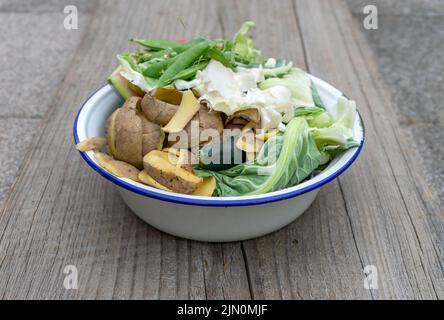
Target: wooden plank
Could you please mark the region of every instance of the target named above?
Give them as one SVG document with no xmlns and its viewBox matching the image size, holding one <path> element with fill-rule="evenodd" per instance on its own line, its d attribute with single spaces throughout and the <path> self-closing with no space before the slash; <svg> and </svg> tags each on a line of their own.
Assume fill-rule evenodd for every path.
<svg viewBox="0 0 444 320">
<path fill-rule="evenodd" d="M 442 212 L 426 205 L 418 189 L 419 184 L 425 190 L 424 183 L 419 175 L 413 176 L 405 150 L 412 149 L 401 133 L 393 115 L 394 109 L 381 94 L 380 79 L 368 53 L 369 49 L 358 32 L 347 8 L 342 1 L 315 1 L 301 0 L 296 3 L 310 70 L 343 90 L 348 95 L 357 101 L 365 122 L 367 139 L 363 154 L 352 169 L 338 179 L 346 201 L 358 249 L 363 259 L 364 264 L 372 264 L 378 268 L 379 280 L 379 289 L 373 292 L 375 298 L 443 298 L 443 270 L 442 266 L 443 228 Z"/>
<path fill-rule="evenodd" d="M 190 298 L 194 299 L 273 298 L 443 298 L 444 212 L 434 205 L 433 197 L 412 159 L 416 156 L 394 120 L 393 111 L 365 42 L 356 30 L 347 8 L 342 1 L 257 1 L 253 2 L 188 0 L 180 4 L 185 29 L 177 18 L 177 1 L 147 1 L 127 2 L 99 1 L 90 26 L 88 31 L 63 82 L 29 154 L 0 218 L 0 298 Z M 212 244 L 187 241 L 164 234 L 148 226 L 135 217 L 123 203 L 112 186 L 88 169 L 72 147 L 71 132 L 72 121 L 81 102 L 93 89 L 100 86 L 115 64 L 114 54 L 133 48 L 125 39 L 132 36 L 191 38 L 196 35 L 231 36 L 247 18 L 257 22 L 256 39 L 265 54 L 290 58 L 298 65 L 336 85 L 357 101 L 366 123 L 367 141 L 364 151 L 357 163 L 340 178 L 323 188 L 313 206 L 299 219 L 288 227 L 266 237 L 241 243 Z M 363 288 L 363 265 L 374 264 L 379 271 L 379 290 L 368 291 Z M 63 267 L 74 264 L 79 270 L 79 290 L 63 289 Z"/>
<path fill-rule="evenodd" d="M 178 3 L 171 1 L 131 1 L 99 1 L 90 26 L 79 26 L 88 30 L 44 122 L 41 134 L 35 138 L 31 151 L 0 217 L 0 298 L 117 298 L 250 298 L 248 282 L 240 244 L 212 245 L 187 241 L 163 234 L 139 220 L 127 209 L 113 187 L 88 168 L 74 149 L 72 143 L 72 123 L 81 102 L 96 88 L 103 84 L 105 78 L 116 65 L 115 54 L 135 47 L 126 40 L 132 36 L 179 38 L 191 38 L 197 35 L 220 36 L 221 29 L 217 19 L 203 18 L 217 16 L 217 3 L 200 0 L 189 0 L 180 2 L 181 15 L 186 27 L 182 26 L 177 16 Z M 77 266 L 79 278 L 79 290 L 65 290 L 63 268 L 70 264 Z"/>
<path fill-rule="evenodd" d="M 371 293 L 363 288 L 363 267 L 355 243 L 344 200 L 337 182 L 333 182 L 322 189 L 316 201 L 305 214 L 289 226 L 271 235 L 256 240 L 246 241 L 243 245 L 246 257 L 253 297 L 257 299 L 290 299 L 339 298 L 371 299 Z M 226 37 L 230 37 L 245 19 L 256 21 L 257 28 L 253 32 L 257 45 L 263 49 L 263 54 L 291 59 L 299 67 L 306 68 L 303 47 L 292 1 L 253 1 L 246 6 L 245 2 L 233 1 L 229 2 L 225 1 L 223 10 L 219 13 Z"/>
</svg>

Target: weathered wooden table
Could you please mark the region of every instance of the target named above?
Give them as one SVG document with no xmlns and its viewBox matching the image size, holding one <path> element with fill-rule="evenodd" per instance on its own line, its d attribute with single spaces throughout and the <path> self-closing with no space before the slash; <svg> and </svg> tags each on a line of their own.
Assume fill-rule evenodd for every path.
<svg viewBox="0 0 444 320">
<path fill-rule="evenodd" d="M 0 215 L 0 298 L 112 298 L 257 299 L 265 298 L 280 299 L 342 298 L 361 299 L 402 298 L 444 298 L 444 215 L 417 169 L 415 152 L 393 118 L 393 110 L 366 43 L 342 0 L 218 1 L 104 1 L 99 1 L 88 23 L 88 29 L 55 98 Z M 287 227 L 266 237 L 237 243 L 213 244 L 183 240 L 160 232 L 135 217 L 123 203 L 113 186 L 88 168 L 73 147 L 72 130 L 73 120 L 82 101 L 100 85 L 116 65 L 115 54 L 134 48 L 126 39 L 133 36 L 187 38 L 202 35 L 231 37 L 247 18 L 256 21 L 255 40 L 265 54 L 290 58 L 299 66 L 335 85 L 356 101 L 365 122 L 367 140 L 362 154 L 349 171 L 323 188 L 314 204 L 304 215 Z M 63 285 L 66 265 L 74 265 L 78 271 L 78 290 L 68 290 Z M 377 289 L 366 289 L 364 283 L 366 265 L 377 269 Z M 185 23 L 185 29 L 178 21 L 179 15 Z"/>
</svg>

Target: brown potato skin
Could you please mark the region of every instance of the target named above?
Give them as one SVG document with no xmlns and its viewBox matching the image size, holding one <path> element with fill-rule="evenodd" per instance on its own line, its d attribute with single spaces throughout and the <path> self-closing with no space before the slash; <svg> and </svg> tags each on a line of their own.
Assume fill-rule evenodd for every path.
<svg viewBox="0 0 444 320">
<path fill-rule="evenodd" d="M 143 168 L 142 161 L 142 121 L 136 112 L 136 111 L 130 108 L 121 108 L 115 117 L 115 138 L 116 154 L 114 155 L 116 159 L 129 163 L 139 169 Z"/>
<path fill-rule="evenodd" d="M 122 161 L 116 160 L 112 157 L 104 153 L 99 152 L 95 152 L 94 155 L 100 166 L 101 166 L 108 171 L 113 174 L 120 177 L 127 178 L 131 179 L 135 181 L 139 181 L 138 176 L 139 170 L 133 166 L 127 163 Z"/>
<path fill-rule="evenodd" d="M 160 100 L 156 99 L 149 94 L 145 94 L 141 102 L 141 109 L 143 113 L 149 121 L 153 122 L 161 126 L 165 126 L 169 122 L 176 112 L 180 106 L 167 103 Z"/>
<path fill-rule="evenodd" d="M 221 116 L 219 112 L 208 111 L 206 107 L 202 106 L 199 111 L 191 120 L 185 127 L 183 131 L 176 134 L 169 134 L 168 144 L 177 148 L 185 149 L 200 145 L 200 144 L 208 142 L 208 139 L 204 139 L 201 135 L 204 130 L 209 129 L 215 129 L 221 134 L 224 128 L 223 123 Z M 182 134 L 187 136 L 189 139 L 182 139 Z M 197 121 L 198 123 L 198 129 L 195 123 Z M 194 133 L 192 136 L 192 127 Z"/>
<path fill-rule="evenodd" d="M 140 111 L 142 98 L 141 97 L 133 96 L 127 99 L 122 106 L 122 108 L 126 108 L 134 110 Z"/>
<path fill-rule="evenodd" d="M 203 180 L 202 178 L 200 183 L 195 183 L 191 181 L 188 181 L 180 177 L 175 175 L 173 172 L 169 172 L 161 168 L 153 166 L 148 160 L 148 155 L 146 155 L 143 160 L 144 168 L 153 179 L 162 185 L 175 192 L 188 194 L 194 191 L 202 184 Z"/>
<path fill-rule="evenodd" d="M 230 122 L 232 119 L 237 118 L 241 118 L 246 120 L 249 122 L 253 122 L 259 124 L 260 122 L 260 115 L 258 110 L 254 108 L 252 108 L 250 109 L 242 110 L 234 113 L 234 114 L 230 116 L 226 119 L 226 123 Z"/>
<path fill-rule="evenodd" d="M 208 111 L 208 109 L 207 108 L 202 106 L 200 110 L 199 111 L 199 126 L 201 130 L 210 129 L 210 128 L 215 129 L 220 133 L 221 133 L 224 128 L 223 122 L 221 116 L 219 112 L 212 111 Z"/>
<path fill-rule="evenodd" d="M 107 137 L 110 153 L 115 159 L 124 161 L 140 169 L 143 167 L 142 160 L 143 156 L 152 150 L 162 148 L 161 139 L 163 140 L 163 134 L 159 125 L 152 122 L 147 119 L 142 112 L 138 111 L 140 109 L 141 97 L 130 97 L 125 102 L 123 106 L 115 111 L 107 120 Z"/>
<path fill-rule="evenodd" d="M 151 151 L 159 148 L 161 136 L 161 129 L 159 125 L 152 122 L 146 119 L 146 118 L 143 114 L 139 113 L 138 116 L 140 117 L 142 126 L 142 157 Z"/>
<path fill-rule="evenodd" d="M 151 166 L 149 164 L 145 166 L 145 170 L 149 173 L 154 180 L 175 192 L 188 194 L 196 190 L 201 184 L 195 184 L 180 178 L 173 174 Z"/>
<path fill-rule="evenodd" d="M 102 148 L 106 143 L 107 141 L 105 138 L 101 137 L 91 137 L 80 142 L 75 146 L 78 151 L 84 152 L 94 150 L 98 150 Z"/>
</svg>

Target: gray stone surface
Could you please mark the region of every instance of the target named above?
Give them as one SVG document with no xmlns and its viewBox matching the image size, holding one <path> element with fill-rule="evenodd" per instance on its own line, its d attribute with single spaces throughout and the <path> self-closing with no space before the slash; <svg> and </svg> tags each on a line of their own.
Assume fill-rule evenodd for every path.
<svg viewBox="0 0 444 320">
<path fill-rule="evenodd" d="M 0 11 L 5 12 L 15 12 L 13 13 L 22 12 L 42 13 L 47 12 L 63 12 L 63 8 L 67 5 L 75 5 L 79 12 L 90 12 L 94 9 L 96 1 L 92 0 L 0 0 Z"/>
<path fill-rule="evenodd" d="M 28 150 L 32 139 L 34 130 L 40 121 L 39 119 L 9 119 L 0 119 L 0 150 L 2 151 L 0 154 L 0 167 L 2 168 L 0 171 L 0 205 L 2 204 L 6 197 L 10 188 L 16 177 L 22 162 L 23 158 Z"/>
<path fill-rule="evenodd" d="M 57 88 L 67 71 L 73 58 L 89 19 L 88 10 L 79 10 L 79 29 L 68 31 L 63 28 L 63 7 L 51 6 L 49 1 L 0 1 L 0 80 L 2 84 L 0 88 L 0 152 L 0 208 L 10 188 L 18 174 L 25 155 L 36 132 L 38 125 L 50 106 Z"/>
<path fill-rule="evenodd" d="M 422 15 L 426 16 L 441 15 L 444 11 L 444 1 L 440 0 L 347 0 L 349 6 L 353 14 L 358 15 L 362 14 L 363 7 L 367 5 L 375 5 L 378 9 L 379 15 L 390 15 L 394 16 L 407 15 Z"/>
<path fill-rule="evenodd" d="M 79 14 L 79 30 L 66 30 L 63 26 L 64 13 L 43 13 L 38 15 L 31 13 L 0 13 L 0 44 L 0 71 L 0 79 L 2 84 L 0 88 L 0 117 L 12 116 L 17 117 L 39 117 L 44 115 L 53 96 L 68 67 L 83 33 L 81 26 L 87 23 L 86 14 Z"/>
<path fill-rule="evenodd" d="M 424 170 L 423 174 L 436 192 L 444 206 L 444 139 L 444 1 L 440 0 L 426 1 L 395 1 L 383 0 L 375 1 L 347 0 L 375 55 L 383 80 L 390 90 L 393 103 L 396 107 L 398 120 L 405 133 L 410 135 L 412 145 L 417 148 L 420 155 L 420 160 Z M 379 18 L 379 30 L 368 31 L 362 28 L 362 5 L 374 3 L 378 6 Z"/>
</svg>

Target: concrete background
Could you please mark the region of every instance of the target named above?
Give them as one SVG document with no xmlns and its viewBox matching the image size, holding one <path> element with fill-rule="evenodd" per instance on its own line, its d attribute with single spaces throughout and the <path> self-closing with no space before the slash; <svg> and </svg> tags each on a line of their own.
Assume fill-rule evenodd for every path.
<svg viewBox="0 0 444 320">
<path fill-rule="evenodd" d="M 444 31 L 444 0 L 381 0 L 377 1 L 363 0 L 347 0 L 358 26 L 365 35 L 372 49 L 381 73 L 382 77 L 390 92 L 393 104 L 396 108 L 398 121 L 405 133 L 410 137 L 412 145 L 419 151 L 423 174 L 436 192 L 443 207 L 444 203 Z M 364 30 L 362 22 L 364 17 L 363 13 L 363 6 L 374 3 L 378 9 L 378 30 Z"/>
<path fill-rule="evenodd" d="M 32 147 L 31 143 L 33 136 L 39 132 L 38 128 L 43 120 L 56 92 L 58 85 L 62 80 L 68 68 L 82 37 L 85 28 L 68 31 L 63 28 L 63 8 L 70 1 L 30 1 L 0 0 L 0 83 L 0 148 L 0 208 L 4 201 L 12 184 L 17 176 L 26 153 Z M 79 27 L 88 23 L 89 13 L 93 8 L 94 1 L 80 1 L 78 6 L 79 10 Z"/>
<path fill-rule="evenodd" d="M 8 192 L 19 172 L 23 160 L 30 147 L 33 136 L 39 132 L 39 125 L 43 123 L 48 109 L 56 92 L 57 85 L 61 81 L 80 42 L 89 20 L 90 14 L 94 8 L 94 1 L 74 1 L 36 0 L 30 1 L 0 0 L 0 67 L 1 71 L 0 104 L 0 207 L 7 196 Z M 357 27 L 364 33 L 374 53 L 384 81 L 388 87 L 397 110 L 398 121 L 419 152 L 424 175 L 436 191 L 440 198 L 444 200 L 444 110 L 443 106 L 444 96 L 443 84 L 444 70 L 444 1 L 440 0 L 423 1 L 419 0 L 382 0 L 378 1 L 356 0 L 347 0 L 355 18 Z M 376 4 L 379 15 L 379 29 L 370 31 L 362 29 L 362 7 L 368 4 Z M 74 2 L 79 10 L 79 30 L 66 31 L 63 27 L 63 6 Z"/>
</svg>

